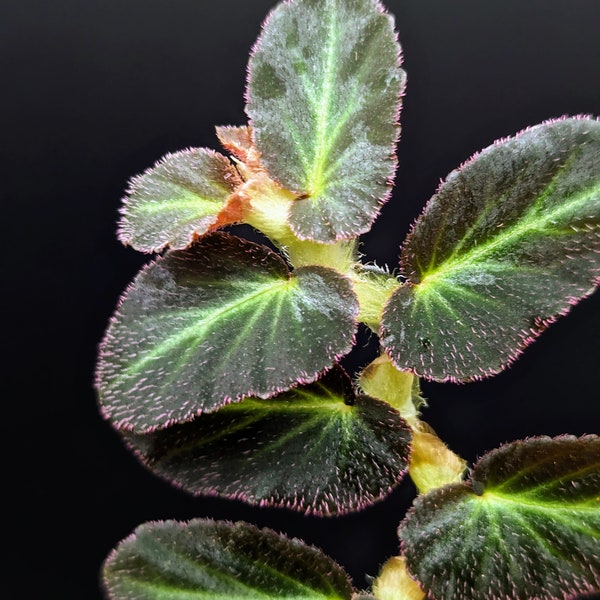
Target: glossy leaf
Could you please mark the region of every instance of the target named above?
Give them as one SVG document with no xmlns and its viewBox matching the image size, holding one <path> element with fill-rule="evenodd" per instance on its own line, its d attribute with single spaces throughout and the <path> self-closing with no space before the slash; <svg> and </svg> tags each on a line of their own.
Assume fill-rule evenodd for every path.
<svg viewBox="0 0 600 600">
<path fill-rule="evenodd" d="M 209 149 L 189 149 L 166 155 L 150 169 L 132 179 L 121 209 L 118 236 L 123 243 L 145 252 L 157 252 L 168 246 L 174 249 L 181 249 L 190 245 L 197 236 L 202 235 L 218 226 L 233 222 L 239 217 L 228 203 L 229 197 L 242 182 L 237 171 L 226 157 Z"/>
<path fill-rule="evenodd" d="M 297 193 L 299 197 L 291 207 L 289 222 L 297 237 L 328 243 L 337 239 L 353 237 L 368 230 L 388 196 L 396 167 L 395 148 L 399 133 L 398 119 L 405 78 L 400 66 L 400 48 L 396 40 L 393 19 L 376 0 L 298 0 L 279 4 L 268 17 L 250 59 L 247 98 L 247 111 L 254 129 L 254 138 L 264 164 L 272 177 L 284 187 Z"/>
<path fill-rule="evenodd" d="M 408 281 L 391 297 L 383 317 L 382 341 L 397 366 L 430 379 L 467 381 L 492 375 L 504 369 L 555 319 L 592 291 L 600 279 L 600 122 L 589 118 L 570 118 L 541 124 L 489 147 L 447 178 L 417 221 L 402 250 L 401 264 Z"/>
<path fill-rule="evenodd" d="M 407 469 L 410 452 L 410 430 L 396 411 L 383 402 L 364 396 L 356 397 L 350 380 L 341 368 L 335 368 L 318 382 L 297 388 L 267 400 L 253 398 L 229 405 L 212 414 L 202 416 L 191 423 L 144 435 L 125 435 L 134 450 L 151 469 L 168 480 L 194 494 L 213 494 L 240 499 L 253 504 L 286 507 L 308 513 L 333 514 L 357 510 L 385 496 L 399 483 Z"/>
<path fill-rule="evenodd" d="M 101 408 L 117 428 L 142 432 L 189 420 L 203 412 L 209 412 L 248 396 L 270 397 L 299 383 L 313 381 L 352 347 L 356 326 L 357 302 L 349 281 L 333 270 L 321 267 L 298 268 L 292 275 L 282 259 L 267 248 L 224 233 L 215 233 L 202 239 L 188 250 L 171 252 L 144 268 L 124 295 L 111 321 L 101 346 L 96 379 Z"/>
<path fill-rule="evenodd" d="M 575 594 L 600 590 L 600 438 L 596 436 L 552 438 L 545 437 L 510 443 L 484 456 L 475 466 L 470 481 L 441 488 L 417 499 L 401 525 L 399 532 L 409 569 L 434 599 L 442 600 L 517 600 L 532 598 L 543 600 L 566 598 Z"/>
<path fill-rule="evenodd" d="M 245 600 L 351 600 L 352 588 L 347 575 L 334 561 L 315 548 L 267 529 L 260 529 L 248 524 L 196 519 L 188 522 L 169 521 L 146 523 L 138 527 L 133 534 L 121 542 L 104 563 L 102 575 L 103 584 L 110 600 Z"/>
</svg>

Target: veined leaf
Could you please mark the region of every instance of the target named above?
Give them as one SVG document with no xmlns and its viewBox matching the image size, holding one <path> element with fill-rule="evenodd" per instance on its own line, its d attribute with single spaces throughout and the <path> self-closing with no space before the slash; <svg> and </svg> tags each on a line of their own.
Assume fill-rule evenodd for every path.
<svg viewBox="0 0 600 600">
<path fill-rule="evenodd" d="M 248 396 L 269 397 L 302 382 L 310 382 L 351 349 L 356 328 L 357 302 L 349 281 L 333 270 L 322 267 L 298 268 L 292 276 L 282 259 L 267 248 L 221 232 L 204 237 L 189 250 L 173 251 L 144 268 L 124 295 L 111 321 L 101 345 L 96 384 L 102 409 L 117 428 L 142 432 L 189 420 L 203 412 L 209 412 Z"/>
<path fill-rule="evenodd" d="M 282 3 L 271 12 L 250 58 L 247 97 L 247 111 L 251 121 L 255 143 L 272 178 L 299 196 L 292 206 L 288 222 L 298 237 L 328 243 L 344 238 L 350 238 L 368 230 L 388 197 L 396 166 L 395 147 L 399 134 L 398 120 L 405 76 L 400 67 L 400 48 L 396 40 L 393 19 L 376 0 L 296 0 Z"/>
<path fill-rule="evenodd" d="M 596 436 L 562 436 L 554 439 L 543 437 L 508 444 L 484 456 L 475 466 L 469 482 L 450 485 L 418 498 L 401 525 L 399 532 L 409 569 L 434 599 L 443 600 L 521 600 L 527 598 L 550 600 L 600 590 L 600 438 Z"/>
<path fill-rule="evenodd" d="M 212 494 L 241 499 L 252 504 L 271 505 L 290 508 L 307 513 L 332 514 L 358 510 L 384 497 L 399 483 L 408 467 L 411 432 L 397 412 L 385 403 L 365 396 L 356 397 L 350 379 L 341 368 L 337 366 L 316 383 L 299 387 L 267 400 L 252 398 L 224 407 L 215 413 L 204 415 L 192 422 L 145 435 L 125 434 L 125 438 L 148 467 L 176 485 L 195 494 Z"/>
<path fill-rule="evenodd" d="M 512 362 L 550 323 L 593 290 L 600 278 L 600 122 L 589 118 L 569 118 L 540 124 L 486 149 L 448 177 L 427 205 L 402 249 L 401 265 L 408 281 L 392 295 L 382 318 L 381 340 L 396 365 L 430 379 L 467 381 L 495 374 Z"/>
<path fill-rule="evenodd" d="M 120 543 L 103 564 L 103 584 L 110 600 L 351 600 L 352 588 L 348 577 L 341 567 L 319 550 L 296 539 L 290 539 L 268 529 L 259 529 L 246 523 L 234 523 L 197 519 L 187 522 L 170 521 L 146 523 L 138 527 L 132 535 Z"/>
<path fill-rule="evenodd" d="M 181 249 L 190 245 L 197 236 L 202 235 L 218 226 L 236 221 L 241 215 L 235 214 L 236 206 L 228 206 L 228 198 L 242 181 L 237 171 L 226 157 L 209 149 L 200 148 L 185 150 L 166 155 L 150 169 L 132 179 L 121 209 L 122 216 L 119 223 L 118 236 L 122 242 L 144 252 L 157 252 L 168 246 L 174 249 Z"/>
</svg>

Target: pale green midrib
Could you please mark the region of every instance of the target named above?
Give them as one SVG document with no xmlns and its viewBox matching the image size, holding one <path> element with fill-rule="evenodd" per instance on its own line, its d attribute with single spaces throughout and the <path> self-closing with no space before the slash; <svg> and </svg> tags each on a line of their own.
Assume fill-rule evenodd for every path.
<svg viewBox="0 0 600 600">
<path fill-rule="evenodd" d="M 593 187 L 573 196 L 567 201 L 546 214 L 538 214 L 536 207 L 532 207 L 523 217 L 520 222 L 482 244 L 473 248 L 462 256 L 446 260 L 430 272 L 425 272 L 419 285 L 424 287 L 435 282 L 436 279 L 447 278 L 458 271 L 473 264 L 482 262 L 486 256 L 503 247 L 511 244 L 529 233 L 536 231 L 543 231 L 552 221 L 557 220 L 566 213 L 573 212 L 582 207 L 596 194 L 600 194 L 600 182 Z"/>
<path fill-rule="evenodd" d="M 326 153 L 329 154 L 337 141 L 338 137 L 350 118 L 356 111 L 358 97 L 360 88 L 371 65 L 372 55 L 379 50 L 379 44 L 375 43 L 379 38 L 372 39 L 367 52 L 358 71 L 356 82 L 351 95 L 347 102 L 347 107 L 339 118 L 335 128 L 328 137 L 328 142 L 326 146 Z M 340 164 L 347 163 L 345 155 L 350 148 L 332 162 L 324 173 L 324 177 L 327 181 L 330 180 L 337 170 Z"/>
<path fill-rule="evenodd" d="M 191 571 L 199 573 L 201 576 L 205 574 L 218 580 L 222 580 L 241 590 L 250 590 L 258 593 L 254 598 L 262 598 L 272 600 L 281 596 L 275 597 L 258 587 L 247 582 L 242 579 L 212 565 L 207 561 L 201 564 L 193 560 L 181 550 L 167 547 L 163 547 L 169 555 L 174 557 L 178 565 L 184 563 L 188 565 Z M 304 599 L 309 598 L 303 591 L 311 592 L 311 598 L 326 600 L 339 597 L 329 581 L 324 576 L 322 579 L 332 593 L 336 594 L 336 597 L 325 596 L 319 592 L 316 596 L 314 590 L 304 583 L 260 560 L 246 560 L 246 564 L 258 566 L 260 570 L 272 572 L 275 580 L 286 582 L 302 594 L 297 596 L 286 595 L 285 598 L 292 600 L 293 598 Z M 128 579 L 151 589 L 158 587 L 168 590 L 173 591 L 172 587 L 163 585 L 157 586 L 130 576 Z M 196 586 L 201 585 L 193 579 L 182 574 L 176 573 L 187 585 Z M 184 591 L 185 594 L 204 594 L 205 592 L 199 590 L 191 592 Z M 151 559 L 149 563 L 160 569 L 160 565 L 155 564 Z M 229 594 L 226 598 L 231 599 Z"/>
<path fill-rule="evenodd" d="M 596 499 L 592 499 L 577 503 L 573 502 L 566 503 L 532 500 L 523 496 L 507 496 L 496 491 L 487 491 L 481 496 L 477 496 L 472 499 L 477 500 L 490 501 L 493 503 L 513 507 L 520 507 L 542 511 L 563 512 L 561 511 L 578 512 L 593 512 L 597 513 L 600 509 L 600 502 Z"/>
<path fill-rule="evenodd" d="M 523 480 L 525 476 L 532 472 L 540 471 L 546 463 L 553 464 L 557 459 L 555 454 L 549 453 L 546 456 L 530 464 L 526 467 L 519 470 L 510 477 L 495 485 L 494 489 L 500 492 L 508 486 L 519 480 Z M 527 493 L 540 489 L 543 489 L 565 480 L 573 480 L 586 474 L 600 469 L 600 462 L 590 464 L 586 465 L 576 470 L 565 473 L 560 476 L 540 483 L 534 486 L 527 486 Z"/>
<path fill-rule="evenodd" d="M 483 210 L 473 225 L 468 230 L 454 249 L 449 259 L 452 261 L 459 254 L 461 249 L 464 245 L 473 235 L 484 221 L 492 208 L 503 201 L 504 195 L 497 199 L 490 199 L 485 205 Z M 574 151 L 566 162 L 556 171 L 549 182 L 539 195 L 531 210 L 537 210 L 548 196 L 555 190 L 561 175 L 571 164 L 577 155 Z"/>
<path fill-rule="evenodd" d="M 240 590 L 249 590 L 256 591 L 256 588 L 228 574 L 222 570 L 218 570 L 205 563 L 201 565 L 190 559 L 190 557 L 182 552 L 172 548 L 162 548 L 167 551 L 169 557 L 173 557 L 177 565 L 186 564 L 192 572 L 197 572 L 201 575 L 207 575 L 216 579 L 224 581 L 236 588 Z M 159 589 L 167 591 L 170 593 L 177 592 L 179 596 L 182 592 L 181 589 L 174 588 L 165 582 L 158 584 L 136 578 L 132 575 L 122 577 L 141 587 L 148 589 Z M 198 587 L 200 584 L 188 576 L 186 577 L 180 573 L 175 573 L 182 581 L 182 585 Z M 204 596 L 198 596 L 198 594 L 205 594 L 202 590 L 186 591 L 182 593 L 191 598 Z M 162 572 L 161 566 L 150 559 L 148 562 Z M 270 598 L 263 593 L 262 598 Z"/>
<path fill-rule="evenodd" d="M 132 212 L 138 212 L 152 215 L 175 210 L 202 209 L 204 215 L 218 212 L 224 207 L 224 201 L 228 196 L 224 196 L 223 200 L 215 200 L 207 198 L 196 198 L 171 200 L 149 201 L 138 203 L 136 207 L 132 208 Z"/>
<path fill-rule="evenodd" d="M 246 399 L 239 403 L 229 405 L 223 409 L 230 412 L 237 411 L 252 410 L 253 404 L 259 412 L 263 412 L 267 414 L 279 413 L 283 414 L 304 411 L 310 412 L 315 410 L 334 413 L 341 412 L 345 412 L 346 406 L 342 399 L 335 402 L 321 402 L 319 398 L 315 396 L 314 400 L 302 401 L 280 399 L 270 400 L 254 399 L 252 398 Z M 294 393 L 294 390 L 289 392 L 283 392 L 283 394 Z"/>
<path fill-rule="evenodd" d="M 498 520 L 498 515 L 494 512 L 487 515 L 490 521 L 490 524 L 494 532 L 494 537 L 499 543 L 500 549 L 507 563 L 507 570 L 510 571 L 514 566 L 515 557 L 508 547 L 506 538 L 502 534 L 502 529 Z M 465 546 L 469 546 L 466 543 Z"/>
<path fill-rule="evenodd" d="M 266 297 L 273 295 L 290 286 L 295 280 L 291 279 L 276 282 L 257 291 L 225 305 L 220 309 L 212 311 L 209 316 L 202 319 L 199 323 L 195 323 L 170 336 L 124 370 L 122 377 L 126 377 L 139 372 L 150 362 L 166 354 L 183 343 L 187 339 L 201 337 L 202 332 L 216 323 L 224 319 L 229 315 L 260 301 L 264 302 Z"/>
<path fill-rule="evenodd" d="M 317 121 L 317 145 L 318 153 L 313 163 L 312 177 L 309 177 L 309 182 L 315 181 L 315 172 L 319 175 L 318 180 L 322 182 L 320 189 L 329 182 L 341 164 L 347 162 L 345 155 L 340 155 L 325 168 L 328 158 L 341 132 L 356 111 L 360 87 L 368 73 L 374 53 L 378 51 L 379 45 L 373 42 L 380 41 L 378 37 L 371 40 L 366 55 L 362 60 L 357 73 L 356 83 L 353 88 L 352 93 L 346 100 L 346 108 L 336 121 L 335 126 L 331 131 L 327 132 L 327 126 L 331 110 L 331 95 L 332 85 L 324 86 L 328 82 L 333 71 L 333 59 L 336 55 L 332 46 L 328 46 L 328 59 L 323 92 L 327 91 L 327 98 L 321 97 L 321 106 L 317 107 L 313 94 L 311 98 L 313 108 L 320 118 Z M 326 102 L 327 108 L 327 114 L 323 110 L 323 106 Z M 333 25 L 330 21 L 330 35 Z M 339 38 L 336 34 L 335 41 Z"/>
<path fill-rule="evenodd" d="M 314 598 L 320 598 L 323 600 L 328 600 L 337 599 L 338 595 L 328 579 L 325 576 L 321 575 L 321 580 L 325 583 L 327 587 L 335 596 L 323 595 L 320 591 L 316 597 L 314 589 L 310 587 L 306 584 L 280 571 L 261 560 L 256 560 L 252 563 L 260 568 L 268 570 L 275 574 L 279 579 L 290 582 L 297 588 L 310 592 Z M 298 598 L 307 598 L 307 596 L 303 595 L 302 596 L 298 596 Z"/>
<path fill-rule="evenodd" d="M 197 589 L 189 591 L 174 587 L 165 583 L 161 584 L 138 579 L 131 575 L 120 575 L 120 579 L 127 581 L 137 588 L 150 593 L 168 594 L 167 598 L 182 600 L 237 600 L 235 598 L 253 600 L 281 600 L 281 594 L 275 596 L 256 587 L 244 583 L 238 579 L 231 577 L 222 577 L 220 572 L 216 571 L 212 574 L 226 581 L 235 583 L 240 591 L 240 596 L 231 591 L 223 592 Z M 338 600 L 340 596 L 325 596 L 308 588 L 310 595 L 303 594 L 294 596 L 286 595 L 284 600 Z M 248 590 L 253 594 L 248 596 L 248 592 L 241 590 Z"/>
<path fill-rule="evenodd" d="M 544 552 L 554 558 L 560 559 L 566 563 L 568 562 L 568 557 L 563 554 L 559 549 L 549 543 L 548 539 L 546 539 L 540 534 L 522 514 L 517 513 L 512 515 L 512 518 L 517 520 L 521 528 L 527 532 L 528 537 L 536 543 L 542 550 Z"/>
<path fill-rule="evenodd" d="M 229 363 L 232 356 L 239 351 L 240 347 L 244 345 L 244 340 L 248 339 L 249 335 L 254 329 L 256 323 L 262 319 L 265 312 L 268 308 L 272 308 L 272 302 L 265 302 L 258 306 L 256 310 L 246 320 L 242 328 L 238 330 L 233 338 L 229 340 L 226 351 L 220 358 L 219 365 L 225 366 Z M 272 329 L 275 329 L 276 322 L 274 318 L 270 319 L 273 324 Z M 281 295 L 277 295 L 281 301 Z"/>
<path fill-rule="evenodd" d="M 321 414 L 321 419 L 326 419 L 325 413 L 337 414 L 344 411 L 340 407 L 340 402 L 319 404 L 318 400 L 308 403 L 282 400 L 276 401 L 249 398 L 239 402 L 229 404 L 219 410 L 217 414 L 227 416 L 237 412 L 245 413 L 252 411 L 234 423 L 229 423 L 226 427 L 209 435 L 203 434 L 201 439 L 193 439 L 188 443 L 179 446 L 167 454 L 170 459 L 176 456 L 184 455 L 191 449 L 199 449 L 237 433 L 253 425 L 259 424 L 265 416 L 276 414 L 286 415 L 304 411 L 311 414 L 317 411 Z M 252 410 L 255 405 L 257 410 Z"/>
<path fill-rule="evenodd" d="M 315 428 L 319 423 L 323 421 L 323 416 L 319 414 L 316 414 L 289 429 L 274 441 L 265 446 L 259 447 L 253 455 L 254 460 L 255 459 L 265 452 L 270 452 L 275 449 L 285 446 L 289 441 L 299 437 L 309 431 Z"/>
<path fill-rule="evenodd" d="M 446 298 L 437 289 L 432 290 L 435 302 L 430 301 L 432 296 L 430 293 L 425 298 L 424 306 L 428 319 L 432 325 L 435 325 L 438 315 L 438 311 L 440 307 L 445 310 L 448 314 L 458 322 L 460 322 L 460 316 L 454 309 Z M 413 314 L 416 310 L 419 302 L 415 302 L 413 305 Z"/>
<path fill-rule="evenodd" d="M 315 151 L 311 172 L 307 174 L 307 181 L 308 193 L 312 196 L 318 195 L 323 186 L 324 167 L 327 151 L 326 143 L 328 132 L 328 127 L 331 110 L 333 82 L 335 71 L 336 46 L 338 41 L 338 33 L 335 21 L 336 11 L 330 9 L 329 14 L 325 69 L 321 91 L 321 101 L 317 109 Z"/>
<path fill-rule="evenodd" d="M 343 401 L 342 395 L 341 395 L 329 388 L 320 381 L 319 381 L 312 385 L 318 389 L 320 393 L 310 392 L 302 388 L 291 390 L 294 394 L 309 400 L 324 397 L 328 398 L 333 405 Z"/>
</svg>

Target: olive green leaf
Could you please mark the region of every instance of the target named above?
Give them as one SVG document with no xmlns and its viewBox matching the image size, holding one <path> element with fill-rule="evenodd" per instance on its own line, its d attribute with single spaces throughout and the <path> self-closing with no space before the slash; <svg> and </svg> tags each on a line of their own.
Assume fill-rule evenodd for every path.
<svg viewBox="0 0 600 600">
<path fill-rule="evenodd" d="M 125 434 L 126 440 L 149 468 L 176 485 L 194 494 L 212 494 L 239 499 L 252 504 L 286 507 L 306 513 L 333 514 L 358 510 L 384 497 L 400 482 L 408 467 L 411 431 L 395 410 L 385 403 L 365 396 L 356 397 L 349 376 L 338 366 L 313 384 L 298 387 L 269 399 L 250 398 L 198 418 L 192 422 L 144 435 Z"/>
<path fill-rule="evenodd" d="M 549 324 L 594 290 L 600 278 L 600 122 L 591 118 L 577 117 L 545 122 L 487 148 L 449 176 L 425 208 L 402 248 L 401 266 L 407 281 L 391 297 L 382 317 L 381 341 L 398 368 L 409 370 L 427 379 L 468 381 L 496 374 L 512 362 Z"/>
<path fill-rule="evenodd" d="M 319 550 L 296 539 L 290 539 L 269 529 L 259 529 L 249 524 L 197 519 L 187 522 L 169 521 L 151 522 L 140 525 L 131 535 L 120 543 L 104 562 L 102 573 L 102 583 L 109 600 L 351 600 L 352 588 L 348 577 L 341 567 Z"/>
<path fill-rule="evenodd" d="M 357 301 L 350 282 L 336 271 L 323 267 L 303 267 L 291 273 L 282 259 L 266 247 L 223 233 L 213 233 L 186 250 L 171 251 L 143 269 L 122 297 L 101 344 L 95 384 L 102 410 L 117 428 L 142 432 L 189 420 L 203 412 L 209 412 L 248 396 L 270 397 L 299 383 L 313 381 L 351 349 L 356 329 Z"/>
<path fill-rule="evenodd" d="M 550 600 L 600 590 L 600 437 L 591 435 L 578 438 L 571 436 L 533 438 L 508 444 L 486 455 L 475 465 L 470 481 L 446 486 L 418 498 L 400 526 L 399 533 L 409 569 L 435 600 L 521 600 L 527 598 Z"/>
<path fill-rule="evenodd" d="M 405 76 L 400 66 L 400 48 L 396 39 L 393 19 L 376 0 L 297 0 L 280 3 L 270 14 L 250 58 L 247 94 L 247 108 L 256 145 L 271 176 L 281 185 L 299 195 L 291 208 L 289 224 L 298 237 L 326 243 L 353 237 L 368 230 L 389 194 L 396 167 L 395 147 L 399 134 L 398 120 Z"/>
<path fill-rule="evenodd" d="M 132 179 L 122 205 L 117 237 L 124 243 L 142 252 L 157 252 L 168 246 L 174 249 L 181 249 L 190 245 L 195 238 L 219 226 L 236 221 L 236 215 L 229 215 L 228 198 L 242 182 L 237 171 L 226 157 L 209 149 L 195 148 L 168 154 L 148 170 Z"/>
</svg>

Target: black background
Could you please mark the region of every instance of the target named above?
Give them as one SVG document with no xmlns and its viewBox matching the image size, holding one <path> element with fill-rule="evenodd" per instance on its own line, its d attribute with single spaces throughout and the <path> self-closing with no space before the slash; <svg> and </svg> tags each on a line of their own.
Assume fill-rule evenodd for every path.
<svg viewBox="0 0 600 600">
<path fill-rule="evenodd" d="M 218 147 L 213 125 L 245 123 L 244 95 L 247 56 L 273 1 L 105 0 L 13 0 L 0 6 L 0 189 L 4 243 L 2 251 L 4 377 L 2 414 L 4 525 L 8 567 L 2 582 L 4 598 L 99 599 L 98 569 L 112 547 L 145 520 L 207 516 L 245 520 L 282 531 L 317 545 L 342 564 L 360 588 L 397 549 L 396 527 L 415 494 L 408 481 L 386 500 L 356 515 L 321 519 L 215 499 L 194 499 L 164 483 L 138 465 L 97 411 L 92 384 L 97 345 L 119 296 L 147 258 L 119 244 L 115 236 L 117 213 L 128 178 L 148 167 L 167 152 L 194 146 Z M 396 191 L 362 246 L 367 258 L 396 267 L 399 243 L 442 177 L 476 151 L 531 124 L 568 114 L 600 114 L 600 5 L 597 0 L 454 0 L 390 0 L 385 4 L 396 17 L 408 74 Z M 597 433 L 599 418 L 597 383 L 600 322 L 600 295 L 580 304 L 550 328 L 509 370 L 491 380 L 467 385 L 425 384 L 429 405 L 424 416 L 453 449 L 470 461 L 500 444 L 523 436 Z M 354 363 L 366 360 L 358 349 Z"/>
</svg>

